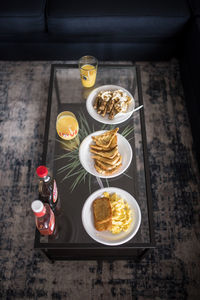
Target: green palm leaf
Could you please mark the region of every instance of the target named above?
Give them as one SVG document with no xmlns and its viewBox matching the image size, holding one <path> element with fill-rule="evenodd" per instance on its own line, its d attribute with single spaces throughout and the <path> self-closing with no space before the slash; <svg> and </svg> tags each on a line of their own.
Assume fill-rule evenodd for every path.
<svg viewBox="0 0 200 300">
<path fill-rule="evenodd" d="M 93 124 L 91 129 L 85 116 L 82 111 L 79 115 L 79 132 L 77 140 L 74 144 L 74 139 L 70 141 L 65 141 L 56 139 L 56 141 L 60 143 L 63 149 L 67 153 L 64 153 L 55 158 L 55 160 L 64 160 L 66 161 L 63 166 L 58 169 L 58 174 L 64 174 L 64 177 L 62 178 L 62 182 L 65 180 L 74 176 L 75 178 L 70 188 L 71 193 L 81 182 L 86 182 L 86 177 L 88 180 L 88 185 L 89 191 L 91 194 L 91 189 L 92 175 L 87 172 L 82 166 L 79 160 L 79 145 L 83 140 L 85 138 L 90 134 L 95 131 L 94 124 Z M 132 133 L 134 129 L 132 126 L 128 125 L 129 126 L 125 127 L 121 134 L 126 138 Z M 108 125 L 102 123 L 101 130 L 108 130 Z M 109 130 L 113 129 L 117 126 L 113 125 L 109 125 Z M 106 181 L 107 187 L 109 187 L 109 182 L 107 178 Z M 123 174 L 129 178 L 133 178 L 125 173 Z M 131 137 L 129 140 L 133 139 Z"/>
</svg>

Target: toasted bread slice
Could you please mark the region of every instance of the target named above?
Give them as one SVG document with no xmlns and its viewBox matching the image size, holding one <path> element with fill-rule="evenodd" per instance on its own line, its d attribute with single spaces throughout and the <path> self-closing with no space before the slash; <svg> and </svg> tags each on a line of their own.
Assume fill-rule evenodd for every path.
<svg viewBox="0 0 200 300">
<path fill-rule="evenodd" d="M 103 162 L 107 164 L 111 165 L 111 166 L 116 164 L 119 158 L 120 154 L 119 153 L 112 159 L 107 158 L 97 155 L 92 156 L 93 159 Z"/>
<path fill-rule="evenodd" d="M 112 170 L 117 166 L 122 163 L 122 156 L 120 155 L 117 162 L 113 165 L 110 165 L 106 163 L 102 162 L 98 160 L 95 160 L 95 164 L 100 168 L 103 170 L 108 171 Z"/>
<path fill-rule="evenodd" d="M 103 197 L 102 198 L 98 198 L 94 200 L 92 206 L 93 206 L 94 222 L 100 224 L 107 222 L 112 218 L 112 211 L 110 202 L 109 198 Z"/>
<path fill-rule="evenodd" d="M 117 135 L 115 135 L 110 145 L 107 149 L 103 149 L 101 146 L 95 145 L 90 145 L 91 149 L 97 150 L 99 151 L 103 151 L 101 150 L 105 151 L 109 151 L 113 149 L 117 146 Z"/>
<path fill-rule="evenodd" d="M 101 168 L 96 164 L 94 166 L 97 172 L 103 175 L 111 175 L 115 173 L 120 168 L 122 164 L 120 164 L 111 170 L 104 170 Z"/>
<path fill-rule="evenodd" d="M 95 230 L 102 231 L 103 231 L 111 229 L 112 223 L 112 218 L 109 218 L 111 219 L 106 222 L 100 224 L 98 223 L 94 223 L 95 228 L 97 229 Z"/>
<path fill-rule="evenodd" d="M 109 151 L 100 151 L 92 149 L 90 149 L 91 152 L 105 158 L 113 159 L 118 153 L 118 146 L 115 147 L 115 148 Z"/>
<path fill-rule="evenodd" d="M 115 128 L 115 129 L 107 131 L 104 133 L 100 135 L 96 136 L 92 136 L 92 138 L 97 145 L 102 147 L 104 149 L 108 149 L 111 144 L 112 141 L 116 134 L 119 129 L 120 128 Z"/>
</svg>

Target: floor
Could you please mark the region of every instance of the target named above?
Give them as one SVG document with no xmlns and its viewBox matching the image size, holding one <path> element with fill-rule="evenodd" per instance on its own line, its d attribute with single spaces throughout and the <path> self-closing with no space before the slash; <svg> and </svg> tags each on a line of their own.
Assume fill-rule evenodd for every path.
<svg viewBox="0 0 200 300">
<path fill-rule="evenodd" d="M 37 252 L 33 248 L 35 227 L 34 220 L 30 205 L 37 195 L 37 182 L 35 170 L 41 158 L 49 79 L 51 62 L 0 62 L 0 118 L 1 122 L 0 143 L 0 175 L 1 179 L 0 188 L 0 299 L 94 299 L 126 299 L 149 300 L 188 299 L 195 300 L 200 299 L 200 234 L 199 230 L 200 188 L 200 177 L 192 147 L 192 139 L 179 72 L 179 66 L 176 60 L 171 61 L 153 63 L 147 62 L 137 63 L 140 67 L 141 73 L 147 136 L 153 203 L 155 235 L 157 247 L 140 264 L 133 261 L 67 261 L 50 264 Z"/>
</svg>

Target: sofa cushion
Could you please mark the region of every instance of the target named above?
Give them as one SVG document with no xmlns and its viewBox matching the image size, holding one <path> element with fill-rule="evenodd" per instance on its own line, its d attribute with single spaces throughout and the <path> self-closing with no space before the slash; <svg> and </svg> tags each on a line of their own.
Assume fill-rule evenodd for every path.
<svg viewBox="0 0 200 300">
<path fill-rule="evenodd" d="M 180 33 L 189 19 L 190 15 L 189 9 L 186 0 L 172 0 L 164 1 L 156 0 L 148 1 L 150 0 L 131 1 L 125 0 L 120 2 L 120 4 L 115 3 L 113 4 L 109 1 L 102 0 L 96 6 L 92 0 L 87 0 L 87 6 L 84 1 L 83 1 L 78 4 L 74 1 L 56 0 L 58 1 L 48 0 L 47 11 L 47 24 L 49 32 L 56 35 L 63 35 L 67 37 L 74 36 L 82 36 L 93 37 L 94 42 L 99 36 L 109 39 L 110 36 L 113 39 L 117 40 L 121 37 L 125 38 L 129 41 L 133 38 L 140 38 L 145 39 L 154 38 L 163 39 L 176 36 Z"/>
<path fill-rule="evenodd" d="M 30 33 L 39 32 L 45 31 L 45 6 L 46 0 L 7 0 L 0 2 L 0 34 Z"/>
</svg>

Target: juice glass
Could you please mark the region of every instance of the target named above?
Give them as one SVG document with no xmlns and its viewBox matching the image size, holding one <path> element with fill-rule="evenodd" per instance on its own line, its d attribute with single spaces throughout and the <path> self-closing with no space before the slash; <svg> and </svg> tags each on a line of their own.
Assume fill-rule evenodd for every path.
<svg viewBox="0 0 200 300">
<path fill-rule="evenodd" d="M 69 111 L 63 111 L 57 116 L 56 127 L 57 132 L 60 137 L 65 140 L 70 140 L 76 137 L 78 133 L 79 129 L 78 121 L 73 113 Z"/>
<path fill-rule="evenodd" d="M 94 86 L 96 79 L 97 70 L 98 62 L 96 58 L 92 56 L 84 56 L 79 59 L 79 67 L 81 79 L 82 85 L 87 88 Z"/>
</svg>

